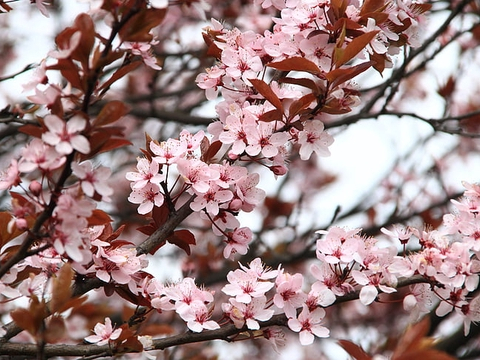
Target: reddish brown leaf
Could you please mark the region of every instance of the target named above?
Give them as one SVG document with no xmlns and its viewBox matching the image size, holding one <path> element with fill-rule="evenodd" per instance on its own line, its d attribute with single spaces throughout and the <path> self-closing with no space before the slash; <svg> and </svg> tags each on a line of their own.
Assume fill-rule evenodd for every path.
<svg viewBox="0 0 480 360">
<path fill-rule="evenodd" d="M 114 291 L 124 299 L 130 302 L 135 305 L 150 307 L 151 305 L 149 301 L 144 297 L 143 296 L 138 294 L 134 294 L 129 290 L 128 285 L 116 284 L 115 283 L 114 290 Z"/>
<path fill-rule="evenodd" d="M 49 306 L 51 313 L 60 312 L 60 310 L 63 306 L 71 297 L 71 284 L 74 273 L 69 263 L 65 263 L 62 267 L 57 274 L 57 277 L 53 278 L 52 297 Z"/>
<path fill-rule="evenodd" d="M 202 161 L 209 163 L 214 157 L 218 152 L 222 146 L 222 142 L 220 141 L 215 141 L 211 144 L 210 145 L 205 152 L 202 153 Z"/>
<path fill-rule="evenodd" d="M 39 323 L 38 325 L 35 320 L 30 311 L 24 308 L 17 308 L 10 313 L 11 317 L 18 327 L 27 331 L 34 336 L 36 335 Z"/>
<path fill-rule="evenodd" d="M 105 91 L 115 82 L 127 74 L 131 73 L 134 70 L 142 64 L 141 60 L 137 60 L 129 63 L 125 65 L 123 65 L 117 70 L 116 70 L 110 78 L 98 88 L 100 92 L 101 91 Z"/>
<path fill-rule="evenodd" d="M 168 242 L 177 246 L 183 250 L 188 254 L 186 255 L 190 255 L 191 251 L 190 249 L 190 245 L 195 245 L 196 241 L 195 236 L 188 230 L 184 229 L 182 230 L 177 230 L 170 236 L 167 239 Z"/>
<path fill-rule="evenodd" d="M 84 69 L 89 69 L 89 62 L 90 54 L 94 45 L 95 39 L 95 29 L 94 24 L 90 16 L 85 13 L 80 13 L 76 18 L 74 22 L 74 26 L 77 30 L 81 31 L 81 37 L 80 42 L 78 46 L 72 53 L 72 58 L 76 60 L 80 61 Z"/>
<path fill-rule="evenodd" d="M 353 67 L 342 69 L 336 69 L 326 74 L 326 77 L 331 84 L 331 89 L 335 89 L 339 85 L 351 79 L 370 68 L 374 64 L 370 61 L 353 66 Z"/>
<path fill-rule="evenodd" d="M 103 145 L 95 150 L 95 152 L 91 151 L 90 156 L 90 158 L 93 154 L 97 154 L 110 151 L 114 149 L 126 146 L 131 146 L 132 144 L 131 142 L 125 139 L 119 138 L 111 138 L 101 144 Z M 91 139 L 90 141 L 91 144 L 95 144 Z"/>
<path fill-rule="evenodd" d="M 373 358 L 369 355 L 359 346 L 350 341 L 346 340 L 339 340 L 338 342 L 354 359 L 359 360 L 370 360 Z"/>
<path fill-rule="evenodd" d="M 264 80 L 256 79 L 248 79 L 259 93 L 266 99 L 274 106 L 283 113 L 283 106 L 279 98 L 278 97 L 273 91 L 270 86 L 263 81 Z"/>
<path fill-rule="evenodd" d="M 125 225 L 121 225 L 118 229 L 113 232 L 113 228 L 109 222 L 104 228 L 103 232 L 102 233 L 99 237 L 100 240 L 107 242 L 111 242 L 119 237 L 123 231 L 125 227 Z"/>
<path fill-rule="evenodd" d="M 11 214 L 7 212 L 0 212 L 0 224 L 3 224 L 0 228 L 0 248 L 2 247 L 11 240 L 22 234 L 25 231 L 20 231 L 15 226 L 12 232 L 8 231 L 6 224 L 8 224 L 12 219 L 13 218 Z"/>
<path fill-rule="evenodd" d="M 437 90 L 438 94 L 444 98 L 448 98 L 451 96 L 455 89 L 456 85 L 456 81 L 455 77 L 451 76 L 450 76 L 445 84 L 442 86 Z"/>
<path fill-rule="evenodd" d="M 120 30 L 119 35 L 122 41 L 137 42 L 151 42 L 153 35 L 149 32 L 161 23 L 166 13 L 166 9 L 145 8 L 130 18 Z"/>
<path fill-rule="evenodd" d="M 6 12 L 10 12 L 12 9 L 12 7 L 11 7 L 7 4 L 2 1 L 1 3 L 0 1 L 0 7 L 4 9 Z"/>
<path fill-rule="evenodd" d="M 355 38 L 343 49 L 335 49 L 341 51 L 340 56 L 336 56 L 334 64 L 337 69 L 352 59 L 366 47 L 373 38 L 377 35 L 379 31 L 374 31 L 365 33 Z"/>
<path fill-rule="evenodd" d="M 124 102 L 117 100 L 106 103 L 98 115 L 93 122 L 93 126 L 101 126 L 105 125 L 110 124 L 118 120 L 129 112 L 129 108 Z"/>
<path fill-rule="evenodd" d="M 113 221 L 109 215 L 104 211 L 99 209 L 94 209 L 91 216 L 87 219 L 88 221 L 88 226 L 103 225 L 110 223 Z"/>
<path fill-rule="evenodd" d="M 43 131 L 42 127 L 30 124 L 20 126 L 18 130 L 23 133 L 33 137 L 40 138 L 42 135 Z"/>
<path fill-rule="evenodd" d="M 425 337 L 428 332 L 430 325 L 429 318 L 425 317 L 424 319 L 417 323 L 410 326 L 404 334 L 397 345 L 394 353 L 391 359 L 396 359 L 403 354 L 409 351 L 419 349 L 424 347 L 422 343 L 426 340 Z"/>
<path fill-rule="evenodd" d="M 149 224 L 151 225 L 147 225 L 139 227 L 135 230 L 139 231 L 144 234 L 148 236 L 152 235 L 155 232 L 156 228 L 153 224 Z M 154 250 L 158 250 L 158 248 Z"/>
<path fill-rule="evenodd" d="M 348 1 L 344 0 L 331 0 L 331 4 L 330 7 L 334 14 L 336 19 L 339 19 L 343 17 L 345 13 L 346 8 L 348 3 Z"/>
<path fill-rule="evenodd" d="M 310 93 L 291 103 L 289 110 L 289 120 L 293 119 L 297 114 L 299 114 L 310 106 L 313 102 L 317 100 L 317 98 L 314 94 Z"/>
<path fill-rule="evenodd" d="M 360 11 L 360 15 L 362 15 L 366 13 L 371 13 L 381 11 L 386 7 L 385 0 L 365 0 Z"/>
<path fill-rule="evenodd" d="M 267 122 L 276 121 L 281 121 L 283 116 L 283 113 L 277 109 L 273 109 L 264 113 L 259 116 L 259 121 Z"/>
<path fill-rule="evenodd" d="M 56 343 L 60 341 L 65 339 L 67 330 L 65 324 L 63 317 L 57 315 L 53 315 L 46 324 L 46 328 L 43 335 L 44 340 L 48 343 Z"/>
<path fill-rule="evenodd" d="M 15 323 L 21 328 L 26 330 L 34 337 L 36 337 L 43 321 L 47 317 L 46 304 L 42 301 L 41 303 L 34 295 L 31 298 L 29 309 L 20 308 L 13 310 L 10 314 Z"/>
<path fill-rule="evenodd" d="M 277 62 L 272 62 L 267 64 L 268 67 L 271 67 L 281 71 L 303 71 L 311 73 L 317 75 L 321 75 L 322 71 L 315 63 L 305 58 L 301 57 L 293 57 Z"/>
<path fill-rule="evenodd" d="M 163 225 L 166 221 L 167 220 L 170 213 L 167 203 L 163 203 L 162 206 L 158 207 L 154 207 L 152 211 L 152 217 L 157 228 Z"/>
<path fill-rule="evenodd" d="M 80 74 L 80 69 L 71 59 L 67 58 L 68 59 L 58 59 L 56 64 L 47 67 L 48 70 L 59 70 L 64 78 L 74 87 L 80 90 L 85 91 L 85 85 L 83 80 Z"/>
<path fill-rule="evenodd" d="M 222 52 L 221 49 L 217 46 L 212 37 L 205 33 L 202 34 L 204 41 L 205 42 L 208 48 L 207 49 L 207 55 L 213 57 L 220 60 Z"/>
</svg>

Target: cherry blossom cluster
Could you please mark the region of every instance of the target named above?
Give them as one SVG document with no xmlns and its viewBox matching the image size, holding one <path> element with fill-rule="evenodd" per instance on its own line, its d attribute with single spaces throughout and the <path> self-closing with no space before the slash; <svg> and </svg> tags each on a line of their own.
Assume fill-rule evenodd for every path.
<svg viewBox="0 0 480 360">
<path fill-rule="evenodd" d="M 377 239 L 361 237 L 359 229 L 347 230 L 336 226 L 326 231 L 318 231 L 326 236 L 317 241 L 317 257 L 322 263 L 312 265 L 311 273 L 318 280 L 311 287 L 324 294 L 328 293 L 335 299 L 355 290 L 359 290 L 359 299 L 366 306 L 377 300 L 379 293 L 395 293 L 399 278 L 410 278 L 416 275 L 422 276 L 425 282 L 411 286 L 411 292 L 404 299 L 404 309 L 413 313 L 414 319 L 431 311 L 436 302 L 440 302 L 436 310 L 437 316 L 444 316 L 454 311 L 464 319 L 465 333 L 469 333 L 470 323 L 480 320 L 480 300 L 478 296 L 471 299 L 471 293 L 478 287 L 480 266 L 479 256 L 478 206 L 480 202 L 480 186 L 464 183 L 467 189 L 461 201 L 451 200 L 457 209 L 455 213 L 445 215 L 443 226 L 437 230 L 429 231 L 397 226 L 393 230 L 381 229 L 388 237 L 404 247 L 415 239 L 420 248 L 397 256 L 397 246 L 379 247 Z"/>
<path fill-rule="evenodd" d="M 249 244 L 252 239 L 252 233 L 250 229 L 241 227 L 238 220 L 235 216 L 240 211 L 250 212 L 262 201 L 265 195 L 264 191 L 256 187 L 259 181 L 259 175 L 255 173 L 249 174 L 247 168 L 231 164 L 228 160 L 220 163 L 209 163 L 202 160 L 205 156 L 201 149 L 201 144 L 208 141 L 202 130 L 194 135 L 184 129 L 180 135 L 179 139 L 169 139 L 163 142 L 150 141 L 148 151 L 150 159 L 146 157 L 138 158 L 137 165 L 137 171 L 128 172 L 125 177 L 131 181 L 131 187 L 132 191 L 128 199 L 131 203 L 138 204 L 138 213 L 145 214 L 151 212 L 154 206 L 161 207 L 167 197 L 170 201 L 184 191 L 195 196 L 190 205 L 192 210 L 199 212 L 211 222 L 213 231 L 217 236 L 224 236 L 226 244 L 224 254 L 226 258 L 236 253 L 246 254 Z"/>
<path fill-rule="evenodd" d="M 231 145 L 229 156 L 233 159 L 245 157 L 260 160 L 276 174 L 281 175 L 286 172 L 285 159 L 288 152 L 286 148 L 287 143 L 298 144 L 301 159 L 306 160 L 314 152 L 321 156 L 328 156 L 333 139 L 324 129 L 322 113 L 330 113 L 331 106 L 335 107 L 333 114 L 348 112 L 359 103 L 358 95 L 348 79 L 336 82 L 336 76 L 349 67 L 342 66 L 348 60 L 341 60 L 346 49 L 351 50 L 356 39 L 353 35 L 339 35 L 339 31 L 334 29 L 339 23 L 332 14 L 330 1 L 321 0 L 275 1 L 255 1 L 265 8 L 274 7 L 280 11 L 280 18 L 273 18 L 274 24 L 273 31 L 266 30 L 263 35 L 250 31 L 242 32 L 236 28 L 230 30 L 214 20 L 205 35 L 209 40 L 211 52 L 217 55 L 218 63 L 197 76 L 198 87 L 206 90 L 207 99 L 215 99 L 221 87 L 224 100 L 217 105 L 218 121 L 209 126 L 208 131 L 224 144 Z M 364 50 L 355 52 L 356 56 L 348 57 L 361 59 L 368 55 L 379 72 L 392 63 L 390 55 L 397 53 L 399 43 L 417 46 L 416 35 L 417 27 L 423 8 L 421 4 L 406 2 L 389 2 L 384 8 L 364 9 L 355 1 L 350 1 L 343 15 L 345 24 L 358 24 L 354 28 L 356 34 L 372 35 Z M 280 70 L 286 74 L 290 71 L 305 71 L 311 73 L 303 78 L 282 77 Z M 272 69 L 277 69 L 277 74 L 272 74 Z M 370 18 L 363 13 L 370 13 Z"/>
</svg>

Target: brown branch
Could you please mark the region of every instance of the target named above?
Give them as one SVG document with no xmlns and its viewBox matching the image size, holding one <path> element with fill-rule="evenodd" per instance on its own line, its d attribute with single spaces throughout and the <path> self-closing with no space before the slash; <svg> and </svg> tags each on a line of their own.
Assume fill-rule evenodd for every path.
<svg viewBox="0 0 480 360">
<path fill-rule="evenodd" d="M 147 254 L 160 245 L 166 241 L 167 237 L 171 235 L 171 234 L 180 223 L 188 217 L 193 211 L 190 207 L 190 203 L 195 199 L 193 195 L 186 203 L 182 205 L 179 209 L 169 216 L 168 220 L 151 235 L 147 239 L 137 246 L 137 254 Z"/>
<path fill-rule="evenodd" d="M 241 333 L 251 331 L 245 326 L 241 328 L 237 328 L 232 324 L 230 324 L 215 330 L 209 330 L 198 333 L 189 332 L 164 338 L 153 340 L 153 345 L 151 350 L 163 350 L 175 346 L 215 340 L 233 341 L 232 337 Z M 112 356 L 116 354 L 114 349 L 107 345 L 101 346 L 86 344 L 66 345 L 46 344 L 44 352 L 47 357 L 58 356 L 91 356 L 95 355 Z M 17 355 L 37 355 L 37 346 L 34 344 L 4 343 L 0 343 L 0 354 Z M 262 328 L 266 328 L 272 326 L 279 326 L 286 327 L 288 320 L 284 314 L 279 314 L 273 316 L 270 320 L 263 322 L 259 322 Z M 418 283 L 429 282 L 421 276 L 417 275 L 407 279 L 403 279 L 398 282 L 397 288 L 403 287 Z M 359 299 L 359 290 L 345 295 L 339 298 L 331 306 L 341 303 Z M 379 290 L 380 295 L 383 292 Z"/>
</svg>

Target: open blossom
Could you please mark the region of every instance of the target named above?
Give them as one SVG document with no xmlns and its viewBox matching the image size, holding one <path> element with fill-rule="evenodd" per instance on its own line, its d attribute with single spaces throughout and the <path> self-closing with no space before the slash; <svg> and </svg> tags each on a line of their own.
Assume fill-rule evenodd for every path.
<svg viewBox="0 0 480 360">
<path fill-rule="evenodd" d="M 134 189 L 129 196 L 128 199 L 131 203 L 136 204 L 140 204 L 137 209 L 138 213 L 143 215 L 146 214 L 152 210 L 154 206 L 160 207 L 164 201 L 164 196 L 160 189 L 159 185 L 148 183 L 142 188 Z"/>
<path fill-rule="evenodd" d="M 136 248 L 123 246 L 118 247 L 110 246 L 110 243 L 98 240 L 93 240 L 92 245 L 98 247 L 97 253 L 93 257 L 94 263 L 91 269 L 95 271 L 97 277 L 101 280 L 108 283 L 112 280 L 120 284 L 127 284 L 133 293 L 137 293 L 137 288 L 133 276 L 149 264 L 144 255 L 137 255 Z"/>
<path fill-rule="evenodd" d="M 105 318 L 105 324 L 97 323 L 94 328 L 95 335 L 86 336 L 85 340 L 91 343 L 95 343 L 100 346 L 105 345 L 111 341 L 118 339 L 123 329 L 117 329 L 113 330 L 110 318 Z"/>
<path fill-rule="evenodd" d="M 273 316 L 274 310 L 264 308 L 266 305 L 266 296 L 262 296 L 252 299 L 251 303 L 245 304 L 234 299 L 230 299 L 230 304 L 223 304 L 222 308 L 231 318 L 237 328 L 241 328 L 246 324 L 249 330 L 258 330 L 260 327 L 258 321 L 267 321 Z"/>
<path fill-rule="evenodd" d="M 63 154 L 59 154 L 54 148 L 44 143 L 41 139 L 35 138 L 24 148 L 22 150 L 22 155 L 19 161 L 18 168 L 20 172 L 27 173 L 39 169 L 46 171 L 57 169 L 65 163 L 65 157 Z"/>
<path fill-rule="evenodd" d="M 248 250 L 248 245 L 251 241 L 253 237 L 253 234 L 250 228 L 244 227 L 240 227 L 242 228 L 237 228 L 232 232 L 227 233 L 226 245 L 223 252 L 224 257 L 227 258 L 236 253 L 238 253 L 241 255 L 245 255 Z"/>
<path fill-rule="evenodd" d="M 108 180 L 111 174 L 111 169 L 103 166 L 94 169 L 91 161 L 88 160 L 81 163 L 72 162 L 72 168 L 73 174 L 77 176 L 81 181 L 81 186 L 83 191 L 86 195 L 91 197 L 94 195 L 95 191 L 103 197 L 107 197 L 113 194 L 113 190 L 108 184 Z"/>
<path fill-rule="evenodd" d="M 318 156 L 324 156 L 322 157 L 330 156 L 330 152 L 328 148 L 334 141 L 331 135 L 324 131 L 324 127 L 323 122 L 317 120 L 313 120 L 306 123 L 303 130 L 299 132 L 298 137 L 298 143 L 301 145 L 299 153 L 302 160 L 308 160 L 313 152 L 316 152 Z"/>
<path fill-rule="evenodd" d="M 149 183 L 155 184 L 159 186 L 161 182 L 165 180 L 165 176 L 163 173 L 159 173 L 160 165 L 155 161 L 150 161 L 145 158 L 138 158 L 136 167 L 138 171 L 136 172 L 126 172 L 126 179 L 132 181 L 133 180 L 132 189 L 140 189 L 144 187 Z"/>
<path fill-rule="evenodd" d="M 183 320 L 187 321 L 187 326 L 191 331 L 196 332 L 201 332 L 203 329 L 210 330 L 221 328 L 218 323 L 210 319 L 211 313 L 208 308 L 204 303 L 199 301 L 195 301 L 183 310 L 184 311 L 180 314 Z"/>
<path fill-rule="evenodd" d="M 218 171 L 204 162 L 200 160 L 194 159 L 178 159 L 177 164 L 178 170 L 184 179 L 186 183 L 191 185 L 194 191 L 198 194 L 202 194 L 207 192 L 210 188 L 210 180 L 214 180 L 218 179 L 220 175 Z"/>
<path fill-rule="evenodd" d="M 276 293 L 273 299 L 275 305 L 283 310 L 288 318 L 292 318 L 296 316 L 296 309 L 300 307 L 304 304 L 308 296 L 302 291 L 303 279 L 303 275 L 299 273 L 292 275 L 287 273 L 283 273 L 276 278 Z"/>
<path fill-rule="evenodd" d="M 298 318 L 292 318 L 288 320 L 288 326 L 292 331 L 299 332 L 299 337 L 301 345 L 308 345 L 313 343 L 315 336 L 320 337 L 329 337 L 329 331 L 326 327 L 319 325 L 325 316 L 325 310 L 322 308 L 318 308 L 311 312 L 310 312 L 308 308 L 304 305 L 303 309 Z"/>
<path fill-rule="evenodd" d="M 178 159 L 183 158 L 187 151 L 187 143 L 171 138 L 166 141 L 159 143 L 155 141 L 150 141 L 150 149 L 156 156 L 152 159 L 160 164 L 171 164 L 176 163 Z"/>
<path fill-rule="evenodd" d="M 19 175 L 18 164 L 17 160 L 13 159 L 10 164 L 9 168 L 4 172 L 3 171 L 0 175 L 0 190 L 4 190 L 9 189 L 20 184 L 21 180 Z"/>
<path fill-rule="evenodd" d="M 128 49 L 135 55 L 141 56 L 144 64 L 155 70 L 162 70 L 162 67 L 157 64 L 157 60 L 153 53 L 152 48 L 151 50 L 151 45 L 158 43 L 158 41 L 150 43 L 144 42 L 125 42 L 121 45 L 125 48 Z"/>
<path fill-rule="evenodd" d="M 221 289 L 224 293 L 231 296 L 235 296 L 236 301 L 244 303 L 250 303 L 253 298 L 261 297 L 275 285 L 271 282 L 267 281 L 259 281 L 255 273 L 247 272 L 238 269 L 234 271 L 230 271 L 227 275 L 227 280 L 230 282 Z"/>
<path fill-rule="evenodd" d="M 43 119 L 49 131 L 42 135 L 42 140 L 46 143 L 55 147 L 55 148 L 59 153 L 67 155 L 71 153 L 74 149 L 84 154 L 88 154 L 90 151 L 90 145 L 88 141 L 84 136 L 79 134 L 86 126 L 86 120 L 79 116 L 75 116 L 66 122 L 65 122 L 57 116 L 53 115 L 48 115 Z"/>
</svg>

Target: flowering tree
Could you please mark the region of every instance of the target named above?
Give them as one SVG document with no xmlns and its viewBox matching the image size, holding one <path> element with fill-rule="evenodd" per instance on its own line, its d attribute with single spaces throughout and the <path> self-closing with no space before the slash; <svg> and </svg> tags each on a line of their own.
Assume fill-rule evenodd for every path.
<svg viewBox="0 0 480 360">
<path fill-rule="evenodd" d="M 163 353 L 172 358 L 214 358 L 222 351 L 214 340 L 222 340 L 262 359 L 276 358 L 284 345 L 299 347 L 300 359 L 327 355 L 331 338 L 355 359 L 389 358 L 396 359 L 474 357 L 479 330 L 480 298 L 478 291 L 480 225 L 477 219 L 480 189 L 469 173 L 460 171 L 477 159 L 480 105 L 474 74 L 479 71 L 480 10 L 476 1 L 300 0 L 230 1 L 94 0 L 59 32 L 36 64 L 0 78 L 7 87 L 22 75 L 25 94 L 9 94 L 0 116 L 0 155 L 6 165 L 0 179 L 2 206 L 0 228 L 1 354 L 47 358 L 52 356 L 93 358 L 117 355 L 153 358 Z M 378 148 L 358 172 L 352 173 L 354 155 L 367 145 L 358 129 L 373 119 L 373 127 L 409 126 L 404 136 L 395 129 L 387 148 Z M 36 0 L 36 7 L 44 16 L 61 19 L 61 4 Z M 8 27 L 22 1 L 0 1 L 1 16 Z M 324 158 L 336 159 L 343 146 L 351 161 L 342 171 L 330 169 Z M 452 71 L 441 67 L 445 54 L 456 62 Z M 3 39 L 4 54 L 14 53 L 16 45 Z M 395 143 L 407 136 L 411 143 Z M 2 69 L 11 61 L 6 55 Z M 354 142 L 345 140 L 353 132 Z M 388 164 L 379 160 L 387 154 Z"/>
</svg>

